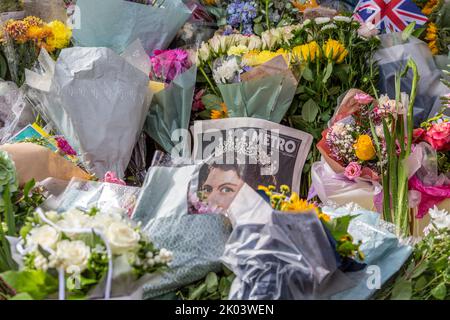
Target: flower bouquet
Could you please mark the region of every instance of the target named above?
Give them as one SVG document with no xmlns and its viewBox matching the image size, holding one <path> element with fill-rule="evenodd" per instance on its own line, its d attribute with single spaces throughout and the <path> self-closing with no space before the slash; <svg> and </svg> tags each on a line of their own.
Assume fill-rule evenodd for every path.
<svg viewBox="0 0 450 320">
<path fill-rule="evenodd" d="M 74 41 L 76 45 L 88 47 L 107 47 L 113 49 L 116 53 L 120 54 L 132 43 L 137 40 L 141 41 L 147 53 L 151 54 L 154 50 L 161 49 L 166 49 L 175 36 L 177 32 L 189 18 L 191 13 L 181 0 L 163 1 L 165 0 L 148 1 L 100 0 L 94 1 L 88 0 L 77 0 L 76 4 L 79 9 L 81 28 L 74 29 Z"/>
<path fill-rule="evenodd" d="M 20 87 L 25 81 L 25 69 L 30 69 L 37 60 L 41 49 L 46 49 L 55 59 L 59 54 L 61 49 L 67 48 L 70 44 L 72 32 L 63 22 L 56 20 L 49 23 L 44 23 L 39 17 L 29 16 L 21 20 L 10 20 L 5 23 L 0 33 L 0 46 L 5 55 L 9 68 L 9 72 L 12 80 Z"/>
<path fill-rule="evenodd" d="M 432 207 L 439 204 L 450 197 L 450 123 L 448 118 L 443 114 L 448 107 L 447 103 L 444 99 L 444 106 L 439 114 L 423 123 L 420 128 L 414 130 L 413 134 L 416 145 L 410 160 L 410 164 L 414 169 L 414 174 L 409 181 L 409 189 L 420 192 L 421 197 L 418 209 L 417 217 L 422 218 L 427 212 Z"/>
<path fill-rule="evenodd" d="M 84 166 L 99 177 L 103 177 L 107 171 L 114 171 L 122 178 L 142 129 L 148 109 L 151 94 L 148 85 L 148 58 L 141 46 L 134 44 L 129 48 L 133 48 L 132 54 L 127 51 L 121 57 L 108 48 L 86 48 L 76 47 L 63 50 L 56 63 L 51 59 L 46 51 L 42 50 L 39 59 L 39 69 L 35 71 L 27 71 L 27 85 L 33 89 L 28 92 L 28 96 L 36 110 L 38 110 L 43 119 L 54 127 L 56 134 L 62 134 L 77 153 Z"/>
<path fill-rule="evenodd" d="M 154 94 L 144 128 L 145 132 L 149 134 L 166 152 L 171 152 L 176 140 L 172 139 L 172 134 L 178 129 L 188 130 L 189 125 L 197 71 L 196 67 L 192 65 L 191 58 L 188 51 L 183 49 L 172 49 L 170 50 L 155 50 L 154 54 L 150 57 L 151 66 L 150 79 L 151 79 L 150 86 Z"/>
<path fill-rule="evenodd" d="M 12 271 L 2 274 L 2 278 L 20 292 L 26 292 L 26 285 L 22 290 L 19 280 L 25 272 L 45 273 L 46 277 L 59 282 L 58 287 L 52 287 L 53 292 L 49 292 L 49 299 L 52 293 L 58 292 L 59 299 L 92 298 L 102 298 L 104 292 L 104 299 L 114 297 L 128 295 L 137 289 L 136 283 L 146 276 L 166 269 L 172 258 L 172 253 L 164 249 L 159 250 L 147 239 L 138 226 L 126 219 L 122 212 L 112 211 L 103 211 L 93 208 L 85 213 L 75 209 L 59 214 L 55 212 L 44 212 L 38 208 L 34 216 L 30 217 L 20 233 L 20 238 L 16 240 L 13 246 L 20 267 L 20 271 Z"/>
<path fill-rule="evenodd" d="M 210 92 L 201 97 L 202 106 L 205 110 L 198 114 L 201 118 L 212 119 L 231 117 L 255 117 L 280 123 L 290 106 L 294 97 L 298 83 L 290 68 L 288 53 L 284 51 L 274 52 L 263 50 L 263 40 L 257 36 L 244 36 L 237 34 L 230 35 L 216 35 L 207 42 L 203 43 L 198 53 L 198 65 L 204 79 L 209 84 L 209 88 L 203 88 L 203 93 Z"/>
</svg>

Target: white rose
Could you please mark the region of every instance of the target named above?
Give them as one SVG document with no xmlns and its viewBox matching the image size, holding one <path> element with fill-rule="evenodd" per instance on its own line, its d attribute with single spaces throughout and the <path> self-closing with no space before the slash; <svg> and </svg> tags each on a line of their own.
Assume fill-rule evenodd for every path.
<svg viewBox="0 0 450 320">
<path fill-rule="evenodd" d="M 82 241 L 75 241 L 63 240 L 57 244 L 56 255 L 57 263 L 58 267 L 63 267 L 66 272 L 77 270 L 80 272 L 84 271 L 87 267 L 88 261 L 90 257 L 90 248 Z"/>
<path fill-rule="evenodd" d="M 430 209 L 429 212 L 432 222 L 436 227 L 438 230 L 443 229 L 450 229 L 450 216 L 446 210 L 439 210 L 435 205 L 434 208 Z"/>
<path fill-rule="evenodd" d="M 122 222 L 115 222 L 110 225 L 107 230 L 105 234 L 107 238 L 111 248 L 112 253 L 116 255 L 124 254 L 129 251 L 133 251 L 137 246 L 140 239 L 140 234 L 132 228 L 126 224 Z"/>
<path fill-rule="evenodd" d="M 31 230 L 27 240 L 29 243 L 29 245 L 35 245 L 35 246 L 39 245 L 43 247 L 43 248 L 47 248 L 54 249 L 60 237 L 59 232 L 49 225 L 45 225 Z"/>
<path fill-rule="evenodd" d="M 114 213 L 108 212 L 109 213 L 104 212 L 100 212 L 102 213 L 98 213 L 94 218 L 93 216 L 92 220 L 90 224 L 90 227 L 101 231 L 104 232 L 108 229 L 111 224 L 117 222 L 121 222 L 123 217 L 119 215 Z"/>
<path fill-rule="evenodd" d="M 63 213 L 63 219 L 59 221 L 58 221 L 57 225 L 62 228 L 65 229 L 76 229 L 88 227 L 90 223 L 91 219 L 91 217 L 80 211 L 75 209 Z"/>
</svg>

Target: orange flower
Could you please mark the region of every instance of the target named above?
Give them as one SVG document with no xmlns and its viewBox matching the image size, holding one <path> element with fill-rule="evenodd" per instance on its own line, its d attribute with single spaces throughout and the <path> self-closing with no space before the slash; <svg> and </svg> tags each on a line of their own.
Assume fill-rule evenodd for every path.
<svg viewBox="0 0 450 320">
<path fill-rule="evenodd" d="M 29 26 L 28 24 L 21 20 L 10 20 L 8 21 L 7 21 L 4 27 L 4 32 L 7 36 L 20 43 L 24 43 L 28 40 L 27 38 L 27 34 Z"/>
<path fill-rule="evenodd" d="M 228 118 L 228 111 L 226 106 L 225 103 L 221 103 L 221 110 L 211 110 L 211 114 L 210 115 L 211 119 L 219 119 Z"/>
<path fill-rule="evenodd" d="M 319 6 L 316 0 L 306 0 L 305 3 L 302 3 L 298 1 L 291 1 L 292 5 L 298 9 L 299 11 L 303 12 L 307 9 L 310 8 L 315 8 Z"/>
</svg>

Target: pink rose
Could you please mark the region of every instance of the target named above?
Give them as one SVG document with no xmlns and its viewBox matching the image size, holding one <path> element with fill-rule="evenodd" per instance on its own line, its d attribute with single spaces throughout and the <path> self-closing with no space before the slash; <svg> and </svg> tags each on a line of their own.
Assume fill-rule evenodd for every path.
<svg viewBox="0 0 450 320">
<path fill-rule="evenodd" d="M 427 142 L 437 151 L 450 151 L 450 122 L 443 122 L 439 123 L 434 123 L 427 131 L 423 139 Z"/>
<path fill-rule="evenodd" d="M 362 170 L 361 165 L 356 162 L 350 162 L 345 169 L 344 175 L 350 180 L 355 180 L 356 178 L 361 176 Z"/>
<path fill-rule="evenodd" d="M 371 103 L 374 99 L 369 95 L 364 93 L 357 93 L 354 98 L 359 104 L 363 105 L 367 105 Z"/>
<path fill-rule="evenodd" d="M 202 101 L 202 98 L 206 90 L 204 89 L 200 89 L 202 90 L 197 90 L 194 96 L 193 102 L 192 109 L 194 112 L 202 111 L 206 108 L 205 107 Z"/>
<path fill-rule="evenodd" d="M 121 185 L 126 186 L 126 183 L 122 180 L 118 178 L 114 172 L 109 171 L 105 174 L 104 181 L 104 182 L 109 183 Z"/>
</svg>

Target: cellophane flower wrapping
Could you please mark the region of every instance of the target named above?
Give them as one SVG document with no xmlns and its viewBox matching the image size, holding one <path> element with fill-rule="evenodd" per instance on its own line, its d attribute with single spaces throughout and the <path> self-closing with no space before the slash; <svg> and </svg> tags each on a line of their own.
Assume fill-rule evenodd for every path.
<svg viewBox="0 0 450 320">
<path fill-rule="evenodd" d="M 407 41 L 403 41 L 400 33 L 393 33 L 380 36 L 382 41 L 382 47 L 374 54 L 374 60 L 378 61 L 380 72 L 379 83 L 378 87 L 381 94 L 386 94 L 391 97 L 395 97 L 395 75 L 404 68 L 408 59 L 412 58 L 417 65 L 420 76 L 414 108 L 414 124 L 416 128 L 424 121 L 433 116 L 439 111 L 441 104 L 440 97 L 446 94 L 448 90 L 445 85 L 441 83 L 442 72 L 437 67 L 430 51 L 426 43 L 414 37 L 410 37 Z M 412 72 L 401 79 L 401 88 L 402 92 L 411 92 Z"/>
<path fill-rule="evenodd" d="M 233 223 L 233 231 L 226 245 L 224 254 L 221 259 L 228 268 L 233 271 L 236 276 L 231 288 L 229 299 L 236 300 L 270 300 L 325 299 L 354 285 L 338 268 L 336 256 L 322 224 L 314 212 L 297 214 L 275 211 L 254 191 L 249 186 L 244 186 L 236 197 L 229 210 L 230 219 Z"/>
<path fill-rule="evenodd" d="M 18 88 L 13 82 L 7 82 L 0 80 L 0 143 L 5 143 L 26 126 L 36 120 L 31 106 L 27 100 L 23 90 Z"/>
<path fill-rule="evenodd" d="M 409 186 L 410 190 L 414 190 L 420 193 L 420 202 L 418 206 L 417 218 L 422 218 L 427 214 L 428 210 L 439 204 L 443 201 L 450 197 L 450 172 L 439 174 L 437 154 L 435 150 L 428 143 L 422 142 L 415 146 L 415 148 L 409 159 L 407 164 L 409 168 L 410 175 Z"/>
<path fill-rule="evenodd" d="M 154 94 L 146 120 L 144 128 L 145 132 L 157 142 L 166 152 L 170 152 L 175 144 L 172 140 L 172 135 L 175 130 L 180 129 L 188 130 L 192 107 L 196 80 L 197 69 L 194 65 L 186 71 L 176 76 L 165 89 Z"/>
<path fill-rule="evenodd" d="M 412 253 L 411 239 L 399 239 L 395 234 L 395 226 L 382 220 L 379 213 L 366 210 L 353 203 L 350 203 L 345 206 L 339 207 L 324 207 L 323 212 L 331 216 L 332 218 L 350 214 L 358 216 L 351 221 L 348 230 L 354 239 L 354 241 L 362 241 L 360 248 L 365 257 L 364 262 L 367 265 L 365 269 L 352 273 L 346 273 L 347 276 L 356 281 L 356 285 L 351 288 L 332 296 L 331 299 L 336 300 L 363 300 L 371 298 L 391 277 L 397 273 Z"/>
<path fill-rule="evenodd" d="M 270 61 L 257 67 L 242 75 L 240 82 L 228 84 L 219 84 L 218 86 L 230 117 L 252 117 L 280 123 L 292 103 L 297 87 L 298 83 L 282 56 L 278 56 Z"/>
<path fill-rule="evenodd" d="M 196 281 L 203 279 L 210 272 L 219 272 L 222 267 L 219 259 L 222 255 L 230 232 L 230 224 L 224 216 L 215 214 L 188 214 L 188 194 L 190 183 L 197 178 L 200 167 L 196 165 L 182 165 L 178 167 L 160 167 L 156 166 L 150 168 L 132 219 L 142 223 L 142 230 L 149 235 L 154 243 L 158 246 L 163 246 L 172 252 L 174 257 L 169 270 L 163 274 L 152 279 L 143 286 L 145 299 L 151 299 L 179 289 Z"/>
<path fill-rule="evenodd" d="M 121 0 L 77 0 L 76 4 L 79 10 L 80 27 L 73 30 L 75 31 L 73 35 L 76 46 L 95 47 L 108 47 L 120 54 L 134 41 L 140 40 L 148 54 L 152 53 L 156 49 L 166 49 L 173 39 L 178 31 L 189 18 L 192 13 L 181 0 L 164 1 L 161 5 L 158 0 L 155 5 L 150 5 Z"/>
<path fill-rule="evenodd" d="M 150 92 L 148 88 L 148 69 L 141 66 L 139 57 L 147 58 L 145 52 L 136 51 L 132 62 L 128 62 L 127 56 L 121 57 L 109 48 L 86 48 L 76 47 L 63 50 L 56 64 L 43 49 L 39 58 L 40 65 L 36 72 L 27 71 L 27 83 L 32 89 L 28 95 L 45 120 L 53 125 L 57 132 L 63 135 L 80 156 L 83 163 L 88 169 L 99 177 L 103 177 L 107 171 L 116 172 L 118 176 L 122 178 L 142 129 L 149 106 Z"/>
</svg>

